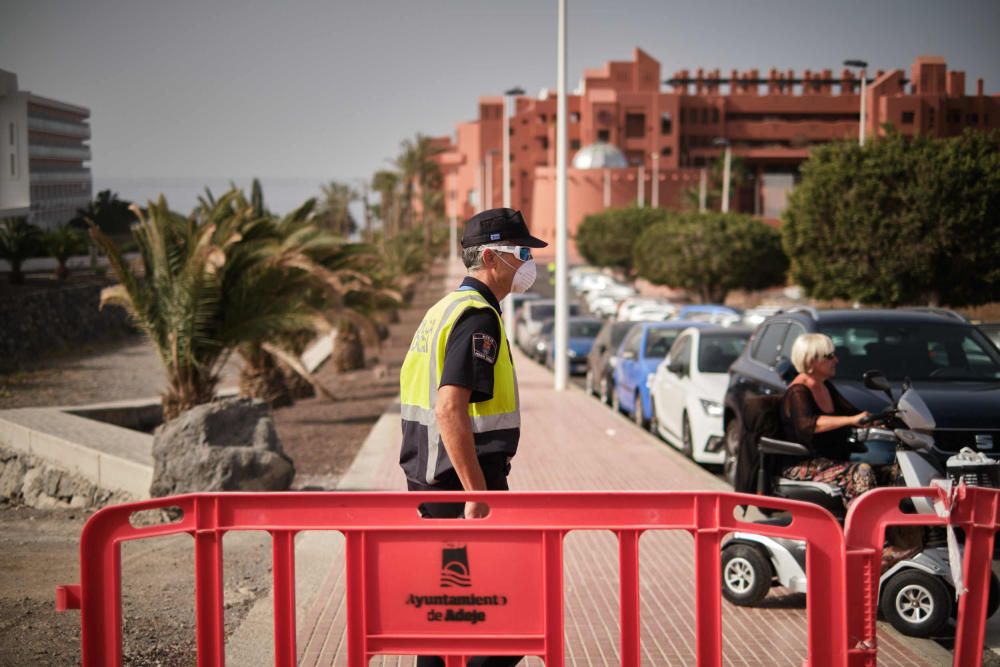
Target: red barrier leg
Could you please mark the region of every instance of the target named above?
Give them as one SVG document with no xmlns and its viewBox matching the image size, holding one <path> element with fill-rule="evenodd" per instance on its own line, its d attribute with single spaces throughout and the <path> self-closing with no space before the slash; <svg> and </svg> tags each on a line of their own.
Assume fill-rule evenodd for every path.
<svg viewBox="0 0 1000 667">
<path fill-rule="evenodd" d="M 696 630 L 697 664 L 701 667 L 722 667 L 721 639 L 722 635 L 721 612 L 721 534 L 719 530 L 719 505 L 716 498 L 699 496 L 696 500 L 695 512 L 699 528 L 694 532 L 695 542 Z"/>
<path fill-rule="evenodd" d="M 620 608 L 621 665 L 627 667 L 640 664 L 640 619 L 638 543 L 639 543 L 640 531 L 628 530 L 619 532 Z"/>
<path fill-rule="evenodd" d="M 969 488 L 965 501 L 972 504 L 972 526 L 967 529 L 963 562 L 963 572 L 967 592 L 959 598 L 959 609 L 955 640 L 953 664 L 957 666 L 979 666 L 982 660 L 989 589 L 992 570 L 991 566 L 997 519 L 1000 514 L 997 507 L 998 497 L 996 493 L 988 494 L 969 493 Z"/>
<path fill-rule="evenodd" d="M 274 606 L 275 667 L 295 667 L 297 662 L 296 639 L 295 574 L 295 554 L 294 545 L 295 531 L 272 531 L 273 594 Z"/>
<path fill-rule="evenodd" d="M 198 667 L 225 667 L 223 570 L 222 531 L 218 530 L 216 499 L 209 498 L 196 503 L 195 559 L 196 589 L 196 631 Z"/>
<path fill-rule="evenodd" d="M 546 531 L 544 537 L 544 565 L 545 569 L 543 602 L 545 613 L 545 649 L 544 662 L 546 667 L 564 667 L 564 633 L 563 562 L 563 532 Z"/>
<path fill-rule="evenodd" d="M 85 530 L 81 543 L 81 654 L 83 667 L 118 667 L 122 661 L 121 598 L 121 550 L 120 543 L 113 541 L 102 533 L 98 524 L 100 517 L 89 530 Z"/>
<path fill-rule="evenodd" d="M 367 667 L 364 593 L 364 532 L 345 531 L 346 603 L 347 615 L 346 636 L 349 667 Z"/>
</svg>

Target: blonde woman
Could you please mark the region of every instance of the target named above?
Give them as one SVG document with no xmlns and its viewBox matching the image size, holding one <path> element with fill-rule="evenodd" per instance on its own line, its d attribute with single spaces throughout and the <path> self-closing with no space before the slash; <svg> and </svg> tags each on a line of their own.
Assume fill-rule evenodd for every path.
<svg viewBox="0 0 1000 667">
<path fill-rule="evenodd" d="M 859 425 L 869 414 L 856 408 L 839 393 L 830 381 L 836 373 L 837 360 L 832 339 L 822 334 L 805 334 L 797 338 L 792 348 L 791 361 L 799 373 L 789 386 L 782 402 L 781 416 L 786 438 L 807 445 L 813 457 L 782 469 L 782 476 L 789 479 L 817 481 L 836 485 L 842 490 L 845 506 L 854 498 L 876 486 L 876 479 L 870 464 L 849 462 L 850 450 L 848 442 L 852 427 Z"/>
</svg>

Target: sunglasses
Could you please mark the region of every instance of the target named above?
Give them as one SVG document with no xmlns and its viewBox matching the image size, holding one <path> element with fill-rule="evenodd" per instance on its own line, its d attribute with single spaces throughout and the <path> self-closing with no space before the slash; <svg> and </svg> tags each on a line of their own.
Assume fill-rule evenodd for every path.
<svg viewBox="0 0 1000 667">
<path fill-rule="evenodd" d="M 836 357 L 836 353 L 835 352 L 831 352 L 822 356 L 822 358 L 828 360 L 832 360 Z"/>
<path fill-rule="evenodd" d="M 490 249 L 496 252 L 502 252 L 514 255 L 521 261 L 527 261 L 532 259 L 532 255 L 531 248 L 524 246 L 489 246 Z"/>
</svg>

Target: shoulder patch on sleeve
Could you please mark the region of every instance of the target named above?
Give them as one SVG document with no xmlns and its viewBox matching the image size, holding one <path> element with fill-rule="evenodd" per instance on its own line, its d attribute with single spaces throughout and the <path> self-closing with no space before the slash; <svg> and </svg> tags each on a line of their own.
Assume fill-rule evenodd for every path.
<svg viewBox="0 0 1000 667">
<path fill-rule="evenodd" d="M 482 359 L 488 363 L 494 364 L 497 358 L 498 346 L 496 340 L 490 335 L 483 333 L 474 333 L 472 339 L 473 353 L 475 357 Z"/>
</svg>

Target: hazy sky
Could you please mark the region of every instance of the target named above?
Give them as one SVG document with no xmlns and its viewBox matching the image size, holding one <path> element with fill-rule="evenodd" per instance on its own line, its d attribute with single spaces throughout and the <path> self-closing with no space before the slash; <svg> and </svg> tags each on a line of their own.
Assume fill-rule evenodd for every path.
<svg viewBox="0 0 1000 667">
<path fill-rule="evenodd" d="M 556 0 L 311 0 L 275 2 L 256 0 L 0 0 L 0 68 L 17 72 L 21 89 L 91 108 L 93 170 L 96 177 L 163 177 L 356 179 L 366 177 L 397 153 L 400 140 L 419 132 L 435 135 L 452 133 L 455 123 L 475 117 L 477 98 L 519 84 L 531 93 L 556 84 Z M 969 91 L 982 76 L 988 92 L 1000 92 L 1000 1 L 920 0 L 729 0 L 569 0 L 569 86 L 575 87 L 584 69 L 628 58 L 636 45 L 662 61 L 664 79 L 680 68 L 839 69 L 843 58 L 866 58 L 874 68 L 908 68 L 917 54 L 943 55 L 951 68 L 966 70 Z"/>
</svg>

